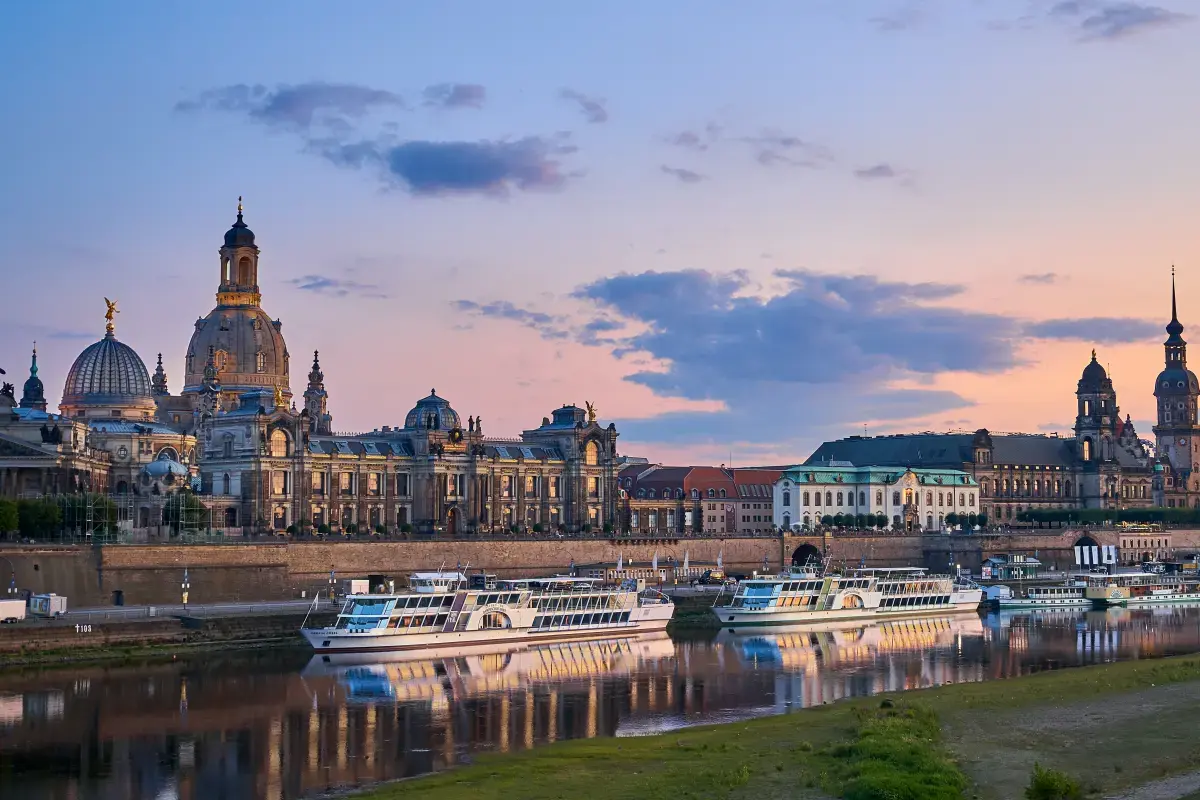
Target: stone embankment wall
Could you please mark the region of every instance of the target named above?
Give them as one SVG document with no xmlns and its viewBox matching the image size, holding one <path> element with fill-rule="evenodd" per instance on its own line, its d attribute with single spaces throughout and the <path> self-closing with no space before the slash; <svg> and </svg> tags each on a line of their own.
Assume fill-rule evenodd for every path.
<svg viewBox="0 0 1200 800">
<path fill-rule="evenodd" d="M 122 590 L 126 604 L 179 603 L 184 569 L 188 571 L 191 602 L 253 601 L 292 598 L 326 588 L 331 569 L 339 579 L 379 574 L 401 577 L 415 570 L 467 564 L 510 576 L 563 572 L 570 563 L 615 562 L 620 554 L 628 565 L 647 567 L 656 552 L 661 563 L 672 557 L 680 563 L 687 554 L 693 564 L 715 562 L 720 554 L 728 571 L 749 572 L 764 566 L 774 571 L 805 552 L 828 552 L 836 563 L 893 566 L 921 565 L 944 572 L 951 563 L 977 571 L 982 559 L 997 553 L 1035 553 L 1045 563 L 1065 570 L 1074 566 L 1074 541 L 1087 534 L 1100 544 L 1119 544 L 1116 532 L 1100 530 L 1047 529 L 1043 532 L 977 535 L 839 535 L 748 538 L 701 538 L 653 542 L 592 540 L 514 541 L 284 542 L 208 545 L 114 545 L 95 547 L 0 547 L 0 586 L 8 586 L 8 563 L 14 567 L 18 587 L 39 593 L 52 591 L 67 596 L 72 607 L 112 604 L 114 590 Z M 1200 550 L 1200 530 L 1172 530 L 1170 536 L 1176 551 L 1190 553 Z"/>
</svg>

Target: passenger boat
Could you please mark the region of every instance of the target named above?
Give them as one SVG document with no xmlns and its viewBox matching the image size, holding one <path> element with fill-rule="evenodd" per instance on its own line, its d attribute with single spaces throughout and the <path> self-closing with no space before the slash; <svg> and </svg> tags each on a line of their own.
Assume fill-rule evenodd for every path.
<svg viewBox="0 0 1200 800">
<path fill-rule="evenodd" d="M 976 584 L 947 575 L 929 575 L 924 568 L 895 568 L 855 569 L 842 576 L 808 565 L 771 577 L 758 577 L 742 581 L 729 604 L 712 608 L 722 625 L 733 626 L 819 623 L 831 620 L 888 617 L 904 617 L 974 611 L 979 607 L 983 592 Z"/>
<path fill-rule="evenodd" d="M 1194 577 L 1168 576 L 1151 572 L 1131 572 L 1109 575 L 1089 575 L 1085 596 L 1096 605 L 1137 605 L 1186 602 L 1200 600 L 1200 580 Z"/>
<path fill-rule="evenodd" d="M 524 643 L 609 637 L 664 630 L 674 611 L 672 600 L 657 591 L 641 589 L 637 583 L 629 580 L 618 586 L 604 587 L 599 580 L 561 576 L 518 580 L 472 580 L 460 572 L 415 573 L 410 579 L 409 593 L 350 595 L 333 625 L 319 628 L 301 627 L 301 633 L 318 653 L 336 653 L 424 649 L 487 644 L 495 642 Z"/>
<path fill-rule="evenodd" d="M 1090 575 L 1080 575 L 1063 583 L 1047 585 L 1032 585 L 1019 589 L 1010 596 L 1000 596 L 994 602 L 999 609 L 1059 608 L 1090 607 L 1093 602 L 1084 595 Z"/>
</svg>

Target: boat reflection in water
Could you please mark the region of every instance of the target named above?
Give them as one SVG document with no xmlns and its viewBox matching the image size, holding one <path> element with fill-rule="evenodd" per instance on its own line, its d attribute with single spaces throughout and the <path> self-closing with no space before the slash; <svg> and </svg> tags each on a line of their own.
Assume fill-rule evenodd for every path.
<svg viewBox="0 0 1200 800">
<path fill-rule="evenodd" d="M 661 634 L 532 645 L 435 651 L 324 655 L 259 652 L 196 655 L 145 665 L 87 666 L 41 672 L 0 672 L 0 797 L 58 800 L 296 800 L 338 789 L 451 768 L 482 752 L 511 752 L 570 738 L 635 735 L 753 716 L 786 713 L 852 696 L 1019 675 L 1049 668 L 1200 651 L 1200 606 L 1193 604 L 1097 611 L 1045 610 L 850 621 L 801 627 L 753 628 L 669 639 Z"/>
</svg>

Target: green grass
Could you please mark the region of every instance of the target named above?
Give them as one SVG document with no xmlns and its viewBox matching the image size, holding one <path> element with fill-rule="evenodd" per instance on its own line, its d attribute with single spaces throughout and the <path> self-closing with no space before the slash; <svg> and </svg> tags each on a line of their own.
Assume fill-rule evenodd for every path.
<svg viewBox="0 0 1200 800">
<path fill-rule="evenodd" d="M 484 754 L 468 767 L 371 789 L 360 800 L 449 800 L 453 798 L 551 800 L 585 795 L 591 800 L 682 800 L 698 798 L 829 800 L 956 800 L 967 797 L 1022 798 L 1036 761 L 1074 776 L 1088 775 L 1084 789 L 1093 793 L 1119 789 L 1192 768 L 1200 751 L 1200 732 L 1184 722 L 1195 703 L 1179 703 L 1184 696 L 1200 696 L 1200 659 L 1182 657 L 1049 672 L 1017 679 L 958 685 L 882 697 L 859 699 L 768 718 L 638 738 L 575 740 L 514 754 Z M 1105 717 L 1105 709 L 1120 710 L 1117 723 Z M 1052 725 L 1040 734 L 1030 720 Z"/>
</svg>

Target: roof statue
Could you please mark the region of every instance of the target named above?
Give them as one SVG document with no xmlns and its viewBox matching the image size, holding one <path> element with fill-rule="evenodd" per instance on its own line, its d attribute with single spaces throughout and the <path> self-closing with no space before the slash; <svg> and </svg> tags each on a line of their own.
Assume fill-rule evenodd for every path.
<svg viewBox="0 0 1200 800">
<path fill-rule="evenodd" d="M 285 402 L 282 388 L 277 385 L 274 389 L 274 403 L 276 408 L 285 408 Z"/>
<path fill-rule="evenodd" d="M 587 412 L 587 421 L 590 425 L 596 422 L 596 408 L 593 403 L 585 401 L 585 404 Z"/>
<path fill-rule="evenodd" d="M 105 317 L 107 322 L 106 327 L 106 332 L 110 334 L 114 333 L 114 320 L 115 314 L 120 313 L 117 307 L 117 302 L 109 299 L 105 296 L 104 300 L 107 306 Z"/>
</svg>

